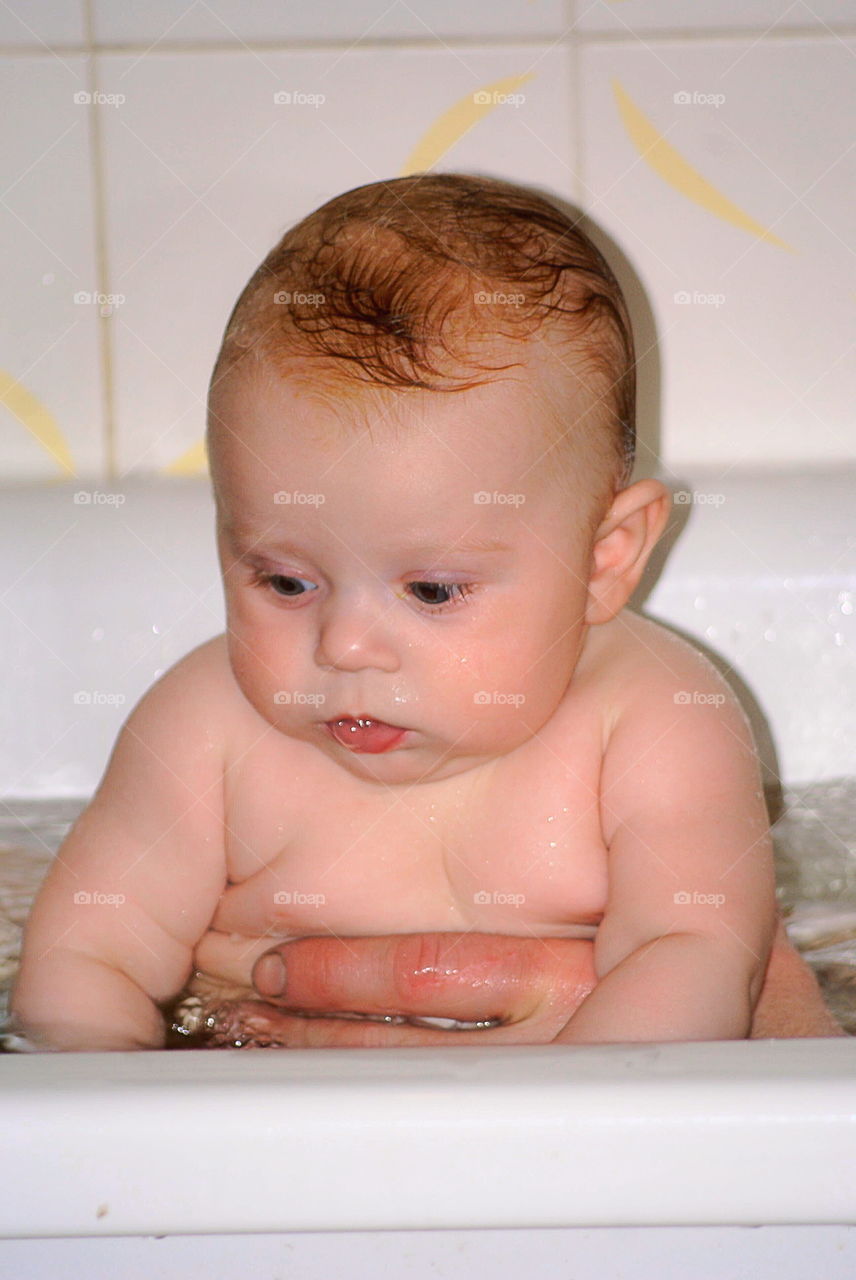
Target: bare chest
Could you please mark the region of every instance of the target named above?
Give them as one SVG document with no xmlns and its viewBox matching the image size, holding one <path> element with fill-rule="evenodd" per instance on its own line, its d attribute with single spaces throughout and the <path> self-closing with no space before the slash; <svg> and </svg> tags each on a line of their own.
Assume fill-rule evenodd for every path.
<svg viewBox="0 0 856 1280">
<path fill-rule="evenodd" d="M 468 930 L 524 935 L 593 936 L 606 904 L 606 854 L 601 833 L 598 786 L 601 758 L 600 724 L 591 716 L 576 724 L 572 732 L 543 732 L 513 754 L 454 778 L 410 787 L 371 787 L 356 781 L 308 746 L 265 735 L 230 772 L 226 798 L 227 886 L 211 925 L 215 930 L 250 937 L 319 934 L 355 935 Z"/>
</svg>

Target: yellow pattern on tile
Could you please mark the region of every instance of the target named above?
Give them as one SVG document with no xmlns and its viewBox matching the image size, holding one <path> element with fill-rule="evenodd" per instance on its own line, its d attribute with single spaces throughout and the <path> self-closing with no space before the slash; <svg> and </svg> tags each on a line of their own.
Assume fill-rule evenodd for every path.
<svg viewBox="0 0 856 1280">
<path fill-rule="evenodd" d="M 161 468 L 163 474 L 179 476 L 201 475 L 207 471 L 207 459 L 204 438 L 193 445 L 172 462 Z"/>
<path fill-rule="evenodd" d="M 517 93 L 522 85 L 534 77 L 532 72 L 500 79 L 466 94 L 435 120 L 412 150 L 399 174 L 403 176 L 426 171 L 433 167 L 452 146 L 487 115 L 503 104 L 496 101 L 496 95 L 502 96 Z"/>
<path fill-rule="evenodd" d="M 62 472 L 62 478 L 75 475 L 76 471 L 69 445 L 51 413 L 36 395 L 8 372 L 0 370 L 0 401 L 53 459 Z"/>
<path fill-rule="evenodd" d="M 791 246 L 772 233 L 729 199 L 699 173 L 660 133 L 628 95 L 617 79 L 612 79 L 612 87 L 624 127 L 641 157 L 660 177 L 681 194 L 715 216 L 789 252 L 797 252 Z"/>
</svg>

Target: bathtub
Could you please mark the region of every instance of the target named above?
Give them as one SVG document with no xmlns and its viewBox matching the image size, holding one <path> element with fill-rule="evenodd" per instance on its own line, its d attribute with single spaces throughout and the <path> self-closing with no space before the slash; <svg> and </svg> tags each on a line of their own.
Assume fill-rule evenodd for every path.
<svg viewBox="0 0 856 1280">
<path fill-rule="evenodd" d="M 100 1276 L 269 1277 L 375 1276 L 386 1266 L 411 1277 L 468 1276 L 489 1266 L 496 1276 L 653 1277 L 744 1275 L 794 1278 L 821 1272 L 830 1280 L 856 1272 L 856 1041 L 848 1039 L 645 1045 L 108 1054 L 5 1054 L 0 1057 L 0 1119 L 6 1187 L 0 1202 L 0 1274 L 18 1277 Z M 224 625 L 210 499 L 205 482 L 136 480 L 114 490 L 66 484 L 11 488 L 0 494 L 1 595 L 0 654 L 14 677 L 3 692 L 0 788 L 6 821 L 34 825 L 34 814 L 82 804 L 95 788 L 123 717 L 160 672 Z M 856 470 L 802 474 L 696 473 L 683 484 L 675 481 L 674 522 L 632 605 L 695 640 L 727 668 L 754 725 L 767 783 L 797 785 L 856 774 L 856 540 L 851 523 Z"/>
</svg>

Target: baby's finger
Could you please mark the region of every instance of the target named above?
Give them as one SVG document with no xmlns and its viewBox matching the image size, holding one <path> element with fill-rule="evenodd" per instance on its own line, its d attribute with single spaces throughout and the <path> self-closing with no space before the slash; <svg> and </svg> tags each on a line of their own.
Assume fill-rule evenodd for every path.
<svg viewBox="0 0 856 1280">
<path fill-rule="evenodd" d="M 467 1022 L 497 1020 L 503 1024 L 530 1019 L 540 1008 L 562 1010 L 566 1020 L 595 984 L 592 944 L 586 940 L 561 938 L 526 938 L 484 934 L 431 933 L 347 938 L 312 936 L 281 943 L 258 959 L 253 970 L 253 984 L 268 1003 L 316 1013 L 347 1011 L 380 1014 L 451 1018 Z M 284 979 L 277 980 L 267 968 L 272 958 L 285 964 Z"/>
</svg>

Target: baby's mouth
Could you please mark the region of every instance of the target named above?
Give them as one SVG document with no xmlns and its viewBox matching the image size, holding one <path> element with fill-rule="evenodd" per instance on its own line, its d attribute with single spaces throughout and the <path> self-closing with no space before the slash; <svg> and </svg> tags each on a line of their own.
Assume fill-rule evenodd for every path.
<svg viewBox="0 0 856 1280">
<path fill-rule="evenodd" d="M 408 730 L 364 715 L 353 716 L 345 716 L 326 722 L 326 726 L 333 737 L 340 745 L 354 752 L 376 754 L 390 750 L 402 741 Z"/>
</svg>

